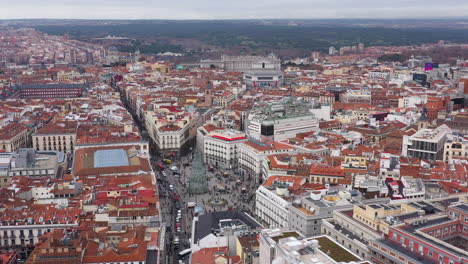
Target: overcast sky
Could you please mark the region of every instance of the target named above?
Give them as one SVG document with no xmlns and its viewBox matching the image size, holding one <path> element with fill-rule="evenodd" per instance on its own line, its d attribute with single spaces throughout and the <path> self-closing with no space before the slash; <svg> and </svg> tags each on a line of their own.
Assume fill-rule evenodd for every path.
<svg viewBox="0 0 468 264">
<path fill-rule="evenodd" d="M 418 18 L 447 17 L 468 17 L 468 0 L 333 0 L 185 0 L 52 0 L 0 0 L 0 19 L 31 18 L 72 18 L 95 19 L 238 19 L 271 18 Z"/>
</svg>

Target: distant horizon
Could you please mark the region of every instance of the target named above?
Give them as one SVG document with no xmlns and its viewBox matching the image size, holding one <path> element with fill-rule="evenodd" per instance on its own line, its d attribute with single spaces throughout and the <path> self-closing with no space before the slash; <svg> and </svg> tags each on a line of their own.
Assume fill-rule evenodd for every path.
<svg viewBox="0 0 468 264">
<path fill-rule="evenodd" d="M 274 0 L 266 1 L 244 0 L 231 1 L 223 0 L 214 1 L 210 0 L 184 0 L 172 1 L 150 0 L 82 0 L 78 1 L 72 0 L 2 0 L 2 7 L 0 11 L 0 19 L 4 20 L 11 19 L 68 19 L 91 20 L 239 20 L 262 19 L 409 19 L 464 18 L 468 12 L 468 2 L 464 0 L 427 0 L 423 1 L 409 0 L 378 1 L 372 0 Z"/>
<path fill-rule="evenodd" d="M 435 17 L 415 18 L 409 17 L 387 18 L 358 17 L 351 17 L 329 18 L 205 18 L 196 19 L 192 18 L 175 18 L 169 19 L 161 18 L 50 18 L 44 17 L 22 18 L 0 18 L 0 21 L 27 20 L 62 20 L 71 21 L 75 20 L 84 21 L 261 21 L 265 20 L 270 21 L 279 20 L 303 21 L 312 20 L 320 21 L 347 20 L 366 20 L 385 21 L 389 21 L 396 20 L 394 21 L 409 20 L 420 21 L 443 20 L 457 20 L 468 21 L 468 17 L 460 17 Z"/>
<path fill-rule="evenodd" d="M 468 18 L 464 17 L 443 17 L 421 18 L 355 18 L 262 18 L 252 19 L 248 18 L 216 19 L 183 19 L 185 18 L 177 19 L 164 19 L 152 18 L 118 19 L 92 18 L 41 18 L 10 18 L 6 19 L 0 18 L 0 21 L 10 21 L 33 20 L 46 20 L 61 21 L 59 20 L 68 21 L 130 21 L 134 22 L 141 21 L 205 21 L 279 21 L 283 20 L 298 21 L 341 21 L 345 20 L 382 21 L 396 21 L 394 22 L 407 20 L 410 21 L 431 21 L 437 22 L 437 20 L 442 21 L 467 21 L 468 23 Z"/>
<path fill-rule="evenodd" d="M 108 19 L 104 18 L 54 18 L 39 17 L 35 18 L 0 18 L 0 21 L 21 20 L 65 20 L 70 21 L 74 20 L 97 21 L 261 21 L 265 20 L 269 21 L 276 20 L 290 20 L 294 21 L 309 20 L 314 20 L 318 21 L 325 20 L 374 20 L 378 21 L 395 20 L 416 20 L 421 21 L 442 20 L 464 20 L 468 21 L 468 17 L 437 17 L 415 18 L 408 17 L 392 18 L 372 18 L 368 17 L 350 18 L 352 17 L 346 18 L 347 17 L 339 18 L 242 18 L 210 19 L 192 19 L 186 18 L 174 19 L 152 18 L 121 18 L 123 19 L 111 18 Z"/>
</svg>

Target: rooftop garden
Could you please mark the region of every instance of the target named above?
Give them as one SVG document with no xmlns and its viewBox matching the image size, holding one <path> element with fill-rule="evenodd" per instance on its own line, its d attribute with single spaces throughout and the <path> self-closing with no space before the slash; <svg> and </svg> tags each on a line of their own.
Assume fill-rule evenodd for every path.
<svg viewBox="0 0 468 264">
<path fill-rule="evenodd" d="M 326 254 L 331 258 L 337 262 L 343 262 L 360 261 L 360 259 L 335 242 L 324 236 L 315 239 L 319 241 L 320 249 L 320 250 Z"/>
</svg>

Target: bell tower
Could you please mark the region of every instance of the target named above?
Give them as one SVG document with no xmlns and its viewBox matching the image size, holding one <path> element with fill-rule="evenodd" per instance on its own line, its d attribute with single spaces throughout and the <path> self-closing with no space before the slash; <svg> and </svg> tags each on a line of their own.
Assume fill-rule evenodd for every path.
<svg viewBox="0 0 468 264">
<path fill-rule="evenodd" d="M 422 129 L 428 128 L 429 122 L 429 120 L 427 116 L 427 108 L 424 107 L 423 111 L 417 121 L 417 123 L 418 131 Z"/>
<path fill-rule="evenodd" d="M 211 82 L 208 78 L 206 89 L 205 87 L 205 102 L 206 106 L 211 106 L 212 104 L 212 87 Z"/>
</svg>

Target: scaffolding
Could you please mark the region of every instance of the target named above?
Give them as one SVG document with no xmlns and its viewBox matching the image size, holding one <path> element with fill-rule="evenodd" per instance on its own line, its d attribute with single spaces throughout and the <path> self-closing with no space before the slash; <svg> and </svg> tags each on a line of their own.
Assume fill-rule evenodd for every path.
<svg viewBox="0 0 468 264">
<path fill-rule="evenodd" d="M 203 194 L 208 192 L 208 184 L 206 170 L 202 159 L 201 154 L 198 148 L 196 148 L 194 154 L 192 165 L 191 173 L 189 182 L 189 186 L 188 190 L 190 195 L 194 195 Z"/>
</svg>

